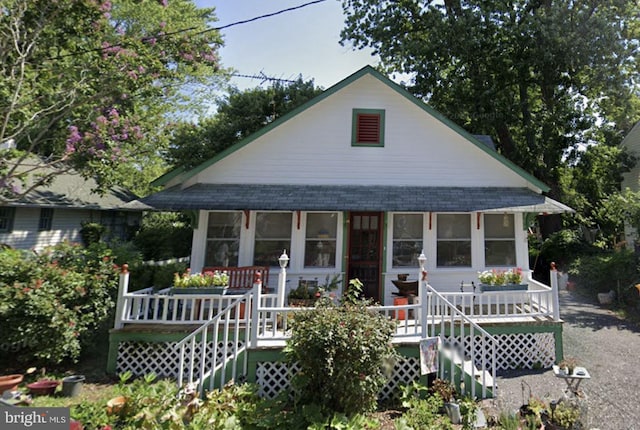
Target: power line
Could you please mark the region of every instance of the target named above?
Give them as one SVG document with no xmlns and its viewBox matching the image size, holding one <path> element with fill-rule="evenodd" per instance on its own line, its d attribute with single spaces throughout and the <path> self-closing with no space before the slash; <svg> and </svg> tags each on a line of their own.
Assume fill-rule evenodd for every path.
<svg viewBox="0 0 640 430">
<path fill-rule="evenodd" d="M 197 36 L 214 31 L 218 31 L 235 26 L 244 24 L 267 18 L 288 12 L 304 8 L 316 4 L 325 2 L 327 0 L 315 0 L 296 6 L 280 10 L 275 12 L 262 15 L 248 19 L 231 23 L 223 26 L 213 27 L 193 33 L 192 36 Z M 81 54 L 95 52 L 100 52 L 117 47 L 126 47 L 132 45 L 125 42 L 104 47 L 76 51 L 69 53 L 47 58 L 47 60 L 56 60 Z M 154 36 L 146 36 L 140 39 L 143 42 L 154 40 L 159 42 L 172 36 L 192 31 L 197 29 L 197 27 L 188 27 L 190 28 L 181 29 L 171 32 L 158 34 Z"/>
</svg>

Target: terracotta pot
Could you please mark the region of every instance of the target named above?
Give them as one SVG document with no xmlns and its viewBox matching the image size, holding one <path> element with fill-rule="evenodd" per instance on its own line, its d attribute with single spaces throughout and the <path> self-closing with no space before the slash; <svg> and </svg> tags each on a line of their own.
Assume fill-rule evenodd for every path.
<svg viewBox="0 0 640 430">
<path fill-rule="evenodd" d="M 41 380 L 27 385 L 27 387 L 33 395 L 53 395 L 56 389 L 59 384 L 59 381 L 51 380 Z"/>
<path fill-rule="evenodd" d="M 17 390 L 18 386 L 23 380 L 23 375 L 19 374 L 8 375 L 0 376 L 0 395 L 5 391 L 10 390 L 8 391 L 13 391 Z"/>
</svg>

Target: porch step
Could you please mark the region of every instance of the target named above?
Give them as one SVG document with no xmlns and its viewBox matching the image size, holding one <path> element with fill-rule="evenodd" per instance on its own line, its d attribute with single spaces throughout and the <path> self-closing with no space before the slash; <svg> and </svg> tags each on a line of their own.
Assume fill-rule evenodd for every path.
<svg viewBox="0 0 640 430">
<path fill-rule="evenodd" d="M 493 394 L 492 389 L 494 382 L 491 373 L 485 370 L 483 371 L 479 370 L 474 364 L 472 360 L 468 360 L 462 357 L 458 351 L 450 348 L 444 348 L 441 353 L 449 360 L 453 362 L 454 366 L 458 367 L 462 372 L 469 380 L 474 376 L 477 385 L 476 390 L 482 387 L 483 379 L 488 391 Z M 471 390 L 468 386 L 465 390 Z"/>
</svg>

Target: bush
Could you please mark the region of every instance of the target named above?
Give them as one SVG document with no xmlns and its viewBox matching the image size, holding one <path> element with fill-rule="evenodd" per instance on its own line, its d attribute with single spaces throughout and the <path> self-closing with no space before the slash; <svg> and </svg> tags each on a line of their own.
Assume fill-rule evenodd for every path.
<svg viewBox="0 0 640 430">
<path fill-rule="evenodd" d="M 55 365 L 67 360 L 77 360 L 83 347 L 92 344 L 96 338 L 104 337 L 106 326 L 110 323 L 118 284 L 117 272 L 111 260 L 110 250 L 98 243 L 86 249 L 76 244 L 63 243 L 44 251 L 39 255 L 12 250 L 0 251 L 0 318 L 2 322 L 2 350 L 15 352 L 6 365 L 16 366 L 25 364 Z"/>
<path fill-rule="evenodd" d="M 184 257 L 190 255 L 191 249 L 193 231 L 190 223 L 188 219 L 184 214 L 174 213 L 148 213 L 143 218 L 141 227 L 133 240 L 136 246 L 142 253 L 145 260 L 164 260 L 177 257 Z"/>
<path fill-rule="evenodd" d="M 620 304 L 632 305 L 637 303 L 638 292 L 633 286 L 638 280 L 638 267 L 635 255 L 632 251 L 624 249 L 617 251 L 605 252 L 595 255 L 577 257 L 570 267 L 568 273 L 579 286 L 590 294 L 594 296 L 598 293 L 608 292 L 612 290 L 616 291 Z"/>
<path fill-rule="evenodd" d="M 321 300 L 314 310 L 295 313 L 291 337 L 287 342 L 285 351 L 288 361 L 299 365 L 300 370 L 292 379 L 297 406 L 317 404 L 326 412 L 343 412 L 349 415 L 376 410 L 378 393 L 386 381 L 384 369 L 395 353 L 390 339 L 395 331 L 396 323 L 388 319 L 382 314 L 367 309 L 368 301 L 355 299 L 363 285 L 357 280 L 351 280 L 350 296 L 339 305 L 334 305 L 329 299 Z"/>
</svg>

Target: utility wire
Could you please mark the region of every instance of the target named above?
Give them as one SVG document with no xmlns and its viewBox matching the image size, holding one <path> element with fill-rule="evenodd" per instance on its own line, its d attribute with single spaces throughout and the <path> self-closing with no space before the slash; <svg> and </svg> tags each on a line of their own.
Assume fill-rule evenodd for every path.
<svg viewBox="0 0 640 430">
<path fill-rule="evenodd" d="M 315 0 L 296 6 L 280 10 L 275 12 L 262 15 L 252 18 L 235 22 L 222 26 L 209 28 L 191 34 L 193 37 L 214 31 L 218 31 L 235 26 L 244 24 L 267 18 L 288 12 L 304 8 L 316 4 L 325 2 L 327 0 Z M 125 47 L 131 44 L 123 43 L 103 47 L 76 51 L 69 53 L 47 58 L 47 60 L 56 60 L 81 54 L 95 52 L 99 52 L 116 47 Z M 146 36 L 140 39 L 143 42 L 150 41 L 154 39 L 159 42 L 160 41 L 175 35 L 197 30 L 197 27 L 190 27 L 171 32 L 158 34 L 154 36 Z"/>
</svg>

